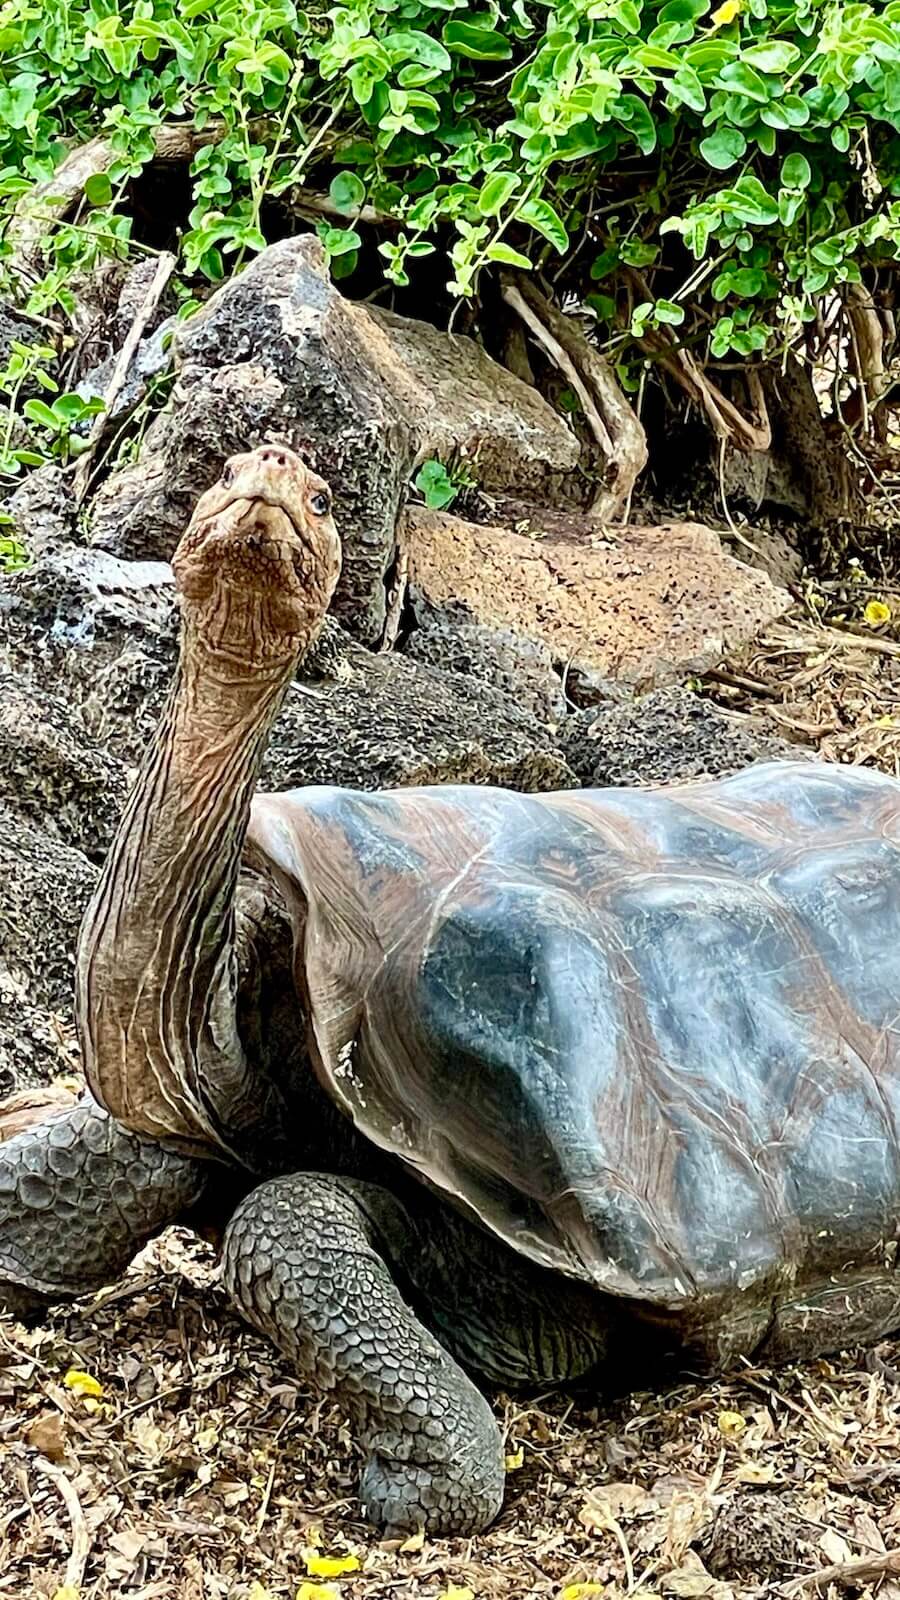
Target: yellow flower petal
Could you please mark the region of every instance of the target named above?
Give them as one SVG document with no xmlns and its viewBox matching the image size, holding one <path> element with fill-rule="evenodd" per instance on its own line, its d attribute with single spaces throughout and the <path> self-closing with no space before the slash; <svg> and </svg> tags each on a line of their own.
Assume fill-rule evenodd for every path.
<svg viewBox="0 0 900 1600">
<path fill-rule="evenodd" d="M 304 1557 L 307 1573 L 314 1577 L 334 1578 L 359 1570 L 361 1564 L 359 1558 L 353 1554 L 342 1556 L 330 1556 L 322 1555 L 313 1547 L 307 1547 L 304 1551 Z"/>
<path fill-rule="evenodd" d="M 295 1600 L 340 1600 L 340 1590 L 334 1585 L 302 1582 L 296 1592 Z"/>
<path fill-rule="evenodd" d="M 742 0 L 725 0 L 712 14 L 711 21 L 714 26 L 725 25 L 735 20 L 742 10 Z"/>
<path fill-rule="evenodd" d="M 438 1596 L 438 1600 L 475 1600 L 474 1592 L 470 1587 L 451 1584 Z"/>
<path fill-rule="evenodd" d="M 864 617 L 867 624 L 873 627 L 878 626 L 889 621 L 892 616 L 892 609 L 886 602 L 878 600 L 871 600 L 865 607 Z"/>
<path fill-rule="evenodd" d="M 416 1553 L 423 1549 L 425 1541 L 425 1533 L 424 1528 L 420 1528 L 417 1533 L 412 1535 L 402 1542 L 399 1548 L 401 1553 Z"/>
<path fill-rule="evenodd" d="M 275 1600 L 270 1590 L 260 1583 L 255 1580 L 249 1592 L 248 1600 Z"/>
<path fill-rule="evenodd" d="M 75 1369 L 71 1369 L 65 1374 L 64 1381 L 65 1386 L 77 1396 L 81 1397 L 100 1398 L 103 1394 L 103 1388 L 99 1381 L 88 1373 Z"/>
<path fill-rule="evenodd" d="M 746 1426 L 746 1421 L 740 1413 L 733 1411 L 722 1411 L 718 1417 L 718 1426 L 721 1433 L 727 1437 L 734 1437 L 742 1433 Z"/>
<path fill-rule="evenodd" d="M 594 1582 L 577 1582 L 565 1586 L 561 1591 L 560 1600 L 585 1600 L 589 1596 L 601 1595 L 604 1591 L 604 1585 Z"/>
<path fill-rule="evenodd" d="M 81 1591 L 80 1587 L 73 1585 L 65 1585 L 55 1590 L 50 1600 L 80 1600 L 81 1595 Z"/>
<path fill-rule="evenodd" d="M 518 1470 L 523 1466 L 524 1460 L 524 1448 L 521 1447 L 513 1453 L 506 1455 L 505 1460 L 505 1467 L 508 1472 L 513 1472 Z"/>
</svg>

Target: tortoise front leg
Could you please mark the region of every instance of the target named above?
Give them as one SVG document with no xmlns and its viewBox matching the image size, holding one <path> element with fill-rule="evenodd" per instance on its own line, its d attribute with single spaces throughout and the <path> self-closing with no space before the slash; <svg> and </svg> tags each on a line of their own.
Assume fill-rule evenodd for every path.
<svg viewBox="0 0 900 1600">
<path fill-rule="evenodd" d="M 200 1197 L 208 1182 L 205 1164 L 165 1151 L 156 1143 L 126 1131 L 88 1096 L 66 1109 L 0 1143 L 0 1308 L 23 1316 L 56 1299 L 70 1299 L 97 1289 L 122 1274 L 137 1251 L 168 1224 L 178 1221 Z"/>
<path fill-rule="evenodd" d="M 231 1220 L 224 1243 L 224 1281 L 241 1312 L 282 1350 L 316 1389 L 335 1392 L 349 1413 L 367 1456 L 360 1492 L 366 1514 L 389 1533 L 426 1529 L 441 1534 L 477 1532 L 493 1520 L 503 1500 L 504 1462 L 501 1436 L 487 1401 L 436 1339 L 421 1325 L 401 1295 L 382 1258 L 375 1212 L 393 1203 L 388 1194 L 372 1186 L 301 1173 L 262 1184 L 243 1201 Z"/>
</svg>

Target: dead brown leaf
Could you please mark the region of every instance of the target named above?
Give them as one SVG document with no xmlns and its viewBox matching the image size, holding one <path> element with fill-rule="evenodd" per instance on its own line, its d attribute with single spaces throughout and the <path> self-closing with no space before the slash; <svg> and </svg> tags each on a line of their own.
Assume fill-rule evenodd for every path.
<svg viewBox="0 0 900 1600">
<path fill-rule="evenodd" d="M 59 1463 L 65 1460 L 68 1452 L 67 1434 L 64 1419 L 58 1411 L 48 1409 L 40 1413 L 24 1430 L 24 1436 L 28 1445 L 37 1450 L 51 1462 Z"/>
</svg>

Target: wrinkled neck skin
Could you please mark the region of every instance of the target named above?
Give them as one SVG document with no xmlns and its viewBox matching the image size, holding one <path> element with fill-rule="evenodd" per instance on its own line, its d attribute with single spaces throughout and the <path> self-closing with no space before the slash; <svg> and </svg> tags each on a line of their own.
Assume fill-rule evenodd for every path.
<svg viewBox="0 0 900 1600">
<path fill-rule="evenodd" d="M 278 1094 L 246 1060 L 236 1024 L 235 893 L 252 798 L 270 730 L 294 672 L 297 654 L 250 671 L 232 656 L 211 651 L 185 620 L 179 670 L 80 932 L 75 1000 L 86 1076 L 93 1094 L 123 1125 L 195 1155 L 224 1154 L 245 1164 L 257 1131 L 278 1123 L 278 1108 L 266 1102 Z"/>
</svg>

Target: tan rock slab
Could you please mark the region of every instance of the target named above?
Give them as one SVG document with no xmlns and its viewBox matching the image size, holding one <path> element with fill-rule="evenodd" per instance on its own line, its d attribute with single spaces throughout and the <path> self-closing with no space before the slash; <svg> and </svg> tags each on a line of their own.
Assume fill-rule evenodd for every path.
<svg viewBox="0 0 900 1600">
<path fill-rule="evenodd" d="M 513 528 L 476 524 L 416 505 L 407 508 L 400 528 L 412 590 L 436 609 L 452 604 L 483 625 L 516 631 L 548 646 L 556 661 L 649 688 L 706 668 L 788 609 L 790 594 L 726 553 L 715 530 L 692 522 L 670 522 L 656 527 L 608 527 L 583 516 L 535 514 Z"/>
</svg>

